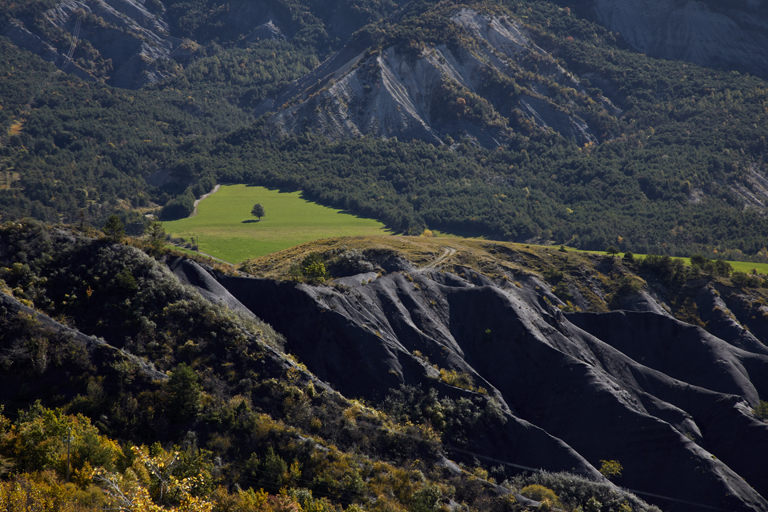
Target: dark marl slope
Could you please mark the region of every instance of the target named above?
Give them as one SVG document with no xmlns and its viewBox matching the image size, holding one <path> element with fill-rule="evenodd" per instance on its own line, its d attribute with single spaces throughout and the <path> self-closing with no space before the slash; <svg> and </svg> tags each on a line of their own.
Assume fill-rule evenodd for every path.
<svg viewBox="0 0 768 512">
<path fill-rule="evenodd" d="M 467 278 L 431 269 L 390 273 L 363 285 L 363 279 L 345 278 L 346 287 L 318 286 L 216 275 L 219 282 L 241 303 L 288 338 L 288 350 L 298 356 L 313 373 L 346 395 L 380 399 L 401 384 L 425 384 L 452 393 L 465 392 L 442 383 L 432 365 L 469 373 L 477 387 L 484 387 L 497 399 L 507 421 L 499 427 L 478 433 L 470 443 L 475 455 L 527 467 L 569 471 L 598 477 L 596 469 L 605 458 L 619 460 L 625 469 L 618 483 L 669 511 L 695 511 L 706 507 L 724 510 L 768 510 L 768 468 L 760 461 L 768 446 L 768 426 L 754 418 L 750 408 L 768 393 L 768 355 L 744 350 L 699 328 L 655 312 L 618 312 L 603 314 L 564 314 L 550 303 L 559 303 L 544 283 L 531 276 L 520 280 L 520 287 L 503 280 L 499 285 L 477 273 L 465 272 Z"/>
</svg>

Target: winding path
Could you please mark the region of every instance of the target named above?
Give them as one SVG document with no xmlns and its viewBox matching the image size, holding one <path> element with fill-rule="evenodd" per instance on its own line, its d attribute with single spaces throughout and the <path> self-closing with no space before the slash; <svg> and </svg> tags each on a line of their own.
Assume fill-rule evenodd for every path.
<svg viewBox="0 0 768 512">
<path fill-rule="evenodd" d="M 453 248 L 445 247 L 443 253 L 431 263 L 419 269 L 420 271 L 424 271 L 434 269 L 440 264 L 447 260 L 450 257 L 456 254 L 457 250 Z"/>
<path fill-rule="evenodd" d="M 216 184 L 212 191 L 203 195 L 198 199 L 194 202 L 194 209 L 192 213 L 189 217 L 193 217 L 197 215 L 197 208 L 199 203 L 206 198 L 213 194 L 219 190 L 220 186 L 219 184 Z"/>
</svg>

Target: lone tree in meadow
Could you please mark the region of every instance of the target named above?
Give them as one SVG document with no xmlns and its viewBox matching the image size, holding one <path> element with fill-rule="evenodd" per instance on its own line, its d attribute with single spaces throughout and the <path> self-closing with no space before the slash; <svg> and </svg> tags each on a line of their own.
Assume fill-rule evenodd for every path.
<svg viewBox="0 0 768 512">
<path fill-rule="evenodd" d="M 251 213 L 252 215 L 257 217 L 259 221 L 262 216 L 265 216 L 265 211 L 263 206 L 259 203 L 258 203 L 253 206 Z"/>
</svg>

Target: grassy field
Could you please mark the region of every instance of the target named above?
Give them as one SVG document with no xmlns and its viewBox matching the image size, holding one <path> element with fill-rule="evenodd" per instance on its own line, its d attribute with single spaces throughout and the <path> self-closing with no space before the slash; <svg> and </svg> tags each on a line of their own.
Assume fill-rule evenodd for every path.
<svg viewBox="0 0 768 512">
<path fill-rule="evenodd" d="M 391 234 L 381 222 L 355 216 L 302 199 L 299 192 L 286 193 L 259 187 L 252 187 L 244 185 L 229 185 L 220 187 L 219 191 L 199 203 L 197 216 L 163 223 L 166 232 L 175 237 L 196 238 L 201 252 L 232 263 L 238 263 L 270 254 L 308 242 L 331 237 L 384 235 Z M 759 274 L 768 274 L 768 264 L 741 262 L 730 262 L 735 270 L 748 273 L 755 268 Z M 265 207 L 266 214 L 259 222 L 249 213 L 256 202 Z M 456 236 L 435 232 L 443 241 Z M 601 251 L 584 251 L 589 253 L 606 254 Z M 690 264 L 689 259 L 683 258 L 686 264 Z M 645 256 L 637 254 L 638 259 Z"/>
<path fill-rule="evenodd" d="M 728 261 L 736 272 L 752 273 L 753 268 L 758 274 L 768 275 L 768 264 L 764 263 L 759 263 L 736 261 Z M 579 251 L 592 254 L 600 254 L 607 255 L 606 251 Z M 686 265 L 690 266 L 690 258 L 679 258 L 675 257 L 675 259 L 682 259 Z M 647 255 L 641 254 L 636 254 L 635 252 L 634 257 L 637 259 L 643 259 Z M 625 254 L 621 252 L 615 257 L 620 258 Z M 569 251 L 575 251 L 578 249 L 568 248 Z"/>
<path fill-rule="evenodd" d="M 736 272 L 737 271 L 748 273 L 752 273 L 753 268 L 760 274 L 768 274 L 768 264 L 762 263 L 741 262 L 737 261 L 730 261 L 730 263 Z"/>
<path fill-rule="evenodd" d="M 202 252 L 232 263 L 238 263 L 248 259 L 270 254 L 296 245 L 327 237 L 381 235 L 391 234 L 383 224 L 375 220 L 357 217 L 301 199 L 299 192 L 285 193 L 260 187 L 241 185 L 221 186 L 218 191 L 199 203 L 197 216 L 163 223 L 164 230 L 174 237 L 195 238 Z M 266 213 L 259 222 L 250 213 L 254 203 L 261 203 Z"/>
</svg>

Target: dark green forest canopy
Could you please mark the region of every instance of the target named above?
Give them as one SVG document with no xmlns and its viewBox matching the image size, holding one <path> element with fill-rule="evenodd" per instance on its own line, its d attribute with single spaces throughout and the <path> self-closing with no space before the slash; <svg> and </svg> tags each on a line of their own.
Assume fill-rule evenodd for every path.
<svg viewBox="0 0 768 512">
<path fill-rule="evenodd" d="M 470 7 L 522 20 L 535 42 L 581 79 L 592 95 L 605 95 L 622 111 L 613 118 L 594 111 L 592 120 L 600 129 L 599 143 L 586 147 L 556 133 L 511 118 L 513 133 L 504 149 L 480 149 L 471 138 L 456 140 L 450 148 L 417 142 L 364 138 L 333 143 L 312 132 L 284 138 L 271 131 L 265 119 L 255 120 L 253 110 L 351 39 L 361 45 L 393 45 L 405 51 L 429 43 L 468 44 L 463 34 L 445 17 L 458 8 L 451 3 L 412 2 L 399 12 L 401 2 L 385 1 L 312 3 L 285 0 L 276 3 L 276 15 L 284 21 L 286 40 L 247 41 L 248 27 L 230 26 L 220 1 L 167 2 L 172 34 L 192 39 L 199 46 L 194 59 L 181 66 L 169 63 L 176 76 L 141 90 L 124 90 L 97 83 L 86 84 L 7 43 L 1 42 L 0 120 L 6 129 L 17 123 L 0 148 L 0 213 L 4 220 L 28 216 L 48 221 L 89 222 L 100 226 L 113 212 L 154 212 L 171 201 L 178 205 L 207 192 L 215 181 L 242 182 L 301 190 L 312 200 L 380 219 L 396 230 L 419 234 L 424 228 L 510 240 L 565 244 L 587 249 L 603 249 L 608 245 L 641 253 L 727 255 L 732 258 L 753 259 L 766 244 L 767 224 L 760 206 L 751 199 L 768 167 L 768 83 L 759 78 L 656 59 L 628 50 L 619 36 L 580 16 L 578 2 L 569 16 L 561 5 L 540 1 L 484 2 Z M 489 87 L 477 108 L 491 108 L 495 95 L 514 93 L 527 84 L 525 75 Z M 3 14 L 33 24 L 50 5 L 42 2 L 23 2 Z M 347 9 L 356 28 L 367 27 L 353 35 L 335 27 L 330 13 Z M 591 107 L 574 96 L 574 109 L 588 118 Z M 560 97 L 569 98 L 569 90 L 559 89 Z"/>
</svg>

